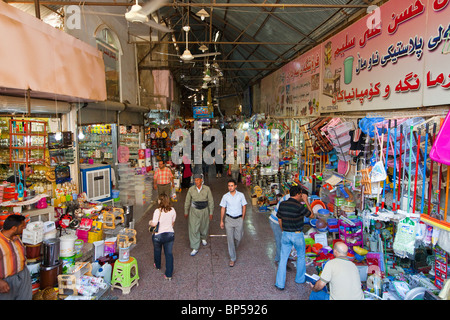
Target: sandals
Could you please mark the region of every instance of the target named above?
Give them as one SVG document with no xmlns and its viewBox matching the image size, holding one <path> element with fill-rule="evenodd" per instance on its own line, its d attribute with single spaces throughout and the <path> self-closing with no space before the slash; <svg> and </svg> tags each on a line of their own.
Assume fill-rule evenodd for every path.
<svg viewBox="0 0 450 320">
<path fill-rule="evenodd" d="M 234 267 L 235 261 L 230 261 L 229 263 L 229 267 Z"/>
<path fill-rule="evenodd" d="M 168 277 L 165 275 L 164 274 L 164 279 L 170 281 L 172 280 L 172 277 Z"/>
</svg>

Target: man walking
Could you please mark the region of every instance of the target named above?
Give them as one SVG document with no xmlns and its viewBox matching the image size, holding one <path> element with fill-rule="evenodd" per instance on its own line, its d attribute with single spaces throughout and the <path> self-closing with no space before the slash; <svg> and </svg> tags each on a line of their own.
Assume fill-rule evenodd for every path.
<svg viewBox="0 0 450 320">
<path fill-rule="evenodd" d="M 160 159 L 158 166 L 159 164 L 159 168 L 156 171 L 153 178 L 154 188 L 158 192 L 158 196 L 164 193 L 165 194 L 170 198 L 173 185 L 173 176 L 172 172 L 169 168 L 165 166 L 164 162 Z"/>
<path fill-rule="evenodd" d="M 221 211 L 221 217 L 220 228 L 222 229 L 226 228 L 226 232 L 230 259 L 229 266 L 233 267 L 236 260 L 236 249 L 239 245 L 242 239 L 244 230 L 243 227 L 243 222 L 245 217 L 247 201 L 246 200 L 244 194 L 236 190 L 237 185 L 235 180 L 231 179 L 228 183 L 228 188 L 229 192 L 224 195 L 220 203 Z"/>
<path fill-rule="evenodd" d="M 214 202 L 210 187 L 203 185 L 203 179 L 201 174 L 194 174 L 194 185 L 189 188 L 185 200 L 185 218 L 189 218 L 188 222 L 190 245 L 192 250 L 190 254 L 193 256 L 197 254 L 200 246 L 200 242 L 204 245 L 208 245 L 206 240 L 209 229 L 209 223 L 213 216 L 214 206 Z"/>
<path fill-rule="evenodd" d="M 228 174 L 231 175 L 231 179 L 232 179 L 237 182 L 239 178 L 239 175 L 242 171 L 242 164 L 239 163 L 239 160 L 237 156 L 237 150 L 234 150 L 234 158 L 235 162 L 231 164 L 229 164 Z"/>
<path fill-rule="evenodd" d="M 26 226 L 25 216 L 14 214 L 7 217 L 4 223 L 3 229 L 0 232 L 0 300 L 32 300 L 32 290 L 31 277 L 28 269 L 26 265 L 26 259 L 25 248 L 20 238 L 21 235 Z"/>
<path fill-rule="evenodd" d="M 305 283 L 305 277 L 306 268 L 305 259 L 305 243 L 303 231 L 304 217 L 308 217 L 312 218 L 314 215 L 308 200 L 308 195 L 307 191 L 298 186 L 294 186 L 290 188 L 290 199 L 280 203 L 277 214 L 278 219 L 282 232 L 280 259 L 277 272 L 275 287 L 280 290 L 283 290 L 285 286 L 287 262 L 293 245 L 297 252 L 297 268 L 295 280 L 296 283 Z"/>
</svg>

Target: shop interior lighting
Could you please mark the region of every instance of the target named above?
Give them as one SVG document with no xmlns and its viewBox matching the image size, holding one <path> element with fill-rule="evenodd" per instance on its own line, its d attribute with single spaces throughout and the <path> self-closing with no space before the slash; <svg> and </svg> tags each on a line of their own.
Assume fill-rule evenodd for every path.
<svg viewBox="0 0 450 320">
<path fill-rule="evenodd" d="M 208 12 L 206 10 L 202 9 L 195 14 L 200 17 L 202 21 L 206 20 L 204 19 L 210 16 Z"/>
</svg>

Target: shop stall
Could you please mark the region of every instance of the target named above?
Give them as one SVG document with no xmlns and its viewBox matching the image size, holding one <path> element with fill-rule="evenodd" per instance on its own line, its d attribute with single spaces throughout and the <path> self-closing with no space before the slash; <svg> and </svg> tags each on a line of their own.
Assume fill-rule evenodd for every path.
<svg viewBox="0 0 450 320">
<path fill-rule="evenodd" d="M 256 167 L 245 166 L 256 178 L 242 181 L 252 188 L 252 203 L 259 213 L 270 212 L 291 185 L 300 185 L 310 192 L 309 200 L 314 214 L 314 219 L 306 219 L 307 225 L 304 230 L 306 243 L 307 263 L 314 266 L 319 274 L 327 262 L 335 257 L 331 254 L 335 241 L 344 241 L 349 248 L 348 258 L 356 264 L 359 270 L 367 299 L 403 300 L 414 299 L 440 299 L 448 296 L 448 289 L 443 290 L 447 278 L 449 242 L 448 193 L 447 157 L 445 144 L 448 116 L 444 110 L 412 117 L 396 117 L 386 112 L 387 117 L 319 117 L 311 119 L 296 127 L 292 125 L 284 140 L 280 134 L 280 152 L 279 171 L 262 179 Z M 294 146 L 295 140 L 288 138 L 300 133 L 299 143 Z M 296 259 L 296 253 L 294 249 L 291 255 Z M 260 165 L 259 172 L 263 172 L 264 167 Z"/>
</svg>

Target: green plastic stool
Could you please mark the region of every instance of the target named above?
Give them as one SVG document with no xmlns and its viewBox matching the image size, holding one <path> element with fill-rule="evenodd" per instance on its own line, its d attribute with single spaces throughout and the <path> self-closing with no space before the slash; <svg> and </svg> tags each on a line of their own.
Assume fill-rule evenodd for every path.
<svg viewBox="0 0 450 320">
<path fill-rule="evenodd" d="M 111 283 L 111 291 L 115 288 L 121 289 L 123 294 L 129 294 L 131 289 L 134 285 L 138 286 L 139 275 L 138 274 L 138 267 L 136 259 L 134 257 L 130 257 L 130 259 L 126 262 L 122 262 L 118 260 L 115 261 Z"/>
</svg>

